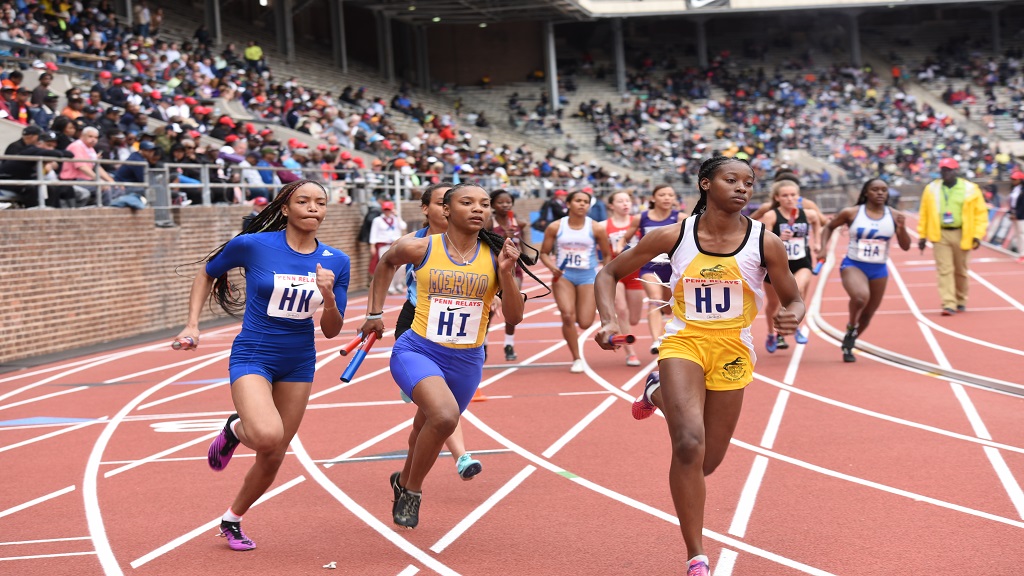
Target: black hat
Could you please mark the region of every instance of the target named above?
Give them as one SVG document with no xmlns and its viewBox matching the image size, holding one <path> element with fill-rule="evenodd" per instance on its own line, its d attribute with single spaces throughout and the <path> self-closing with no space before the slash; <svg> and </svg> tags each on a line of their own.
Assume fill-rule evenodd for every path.
<svg viewBox="0 0 1024 576">
<path fill-rule="evenodd" d="M 99 110 L 96 106 L 92 105 L 88 105 L 84 107 L 83 112 L 86 114 L 95 114 L 99 112 Z"/>
<path fill-rule="evenodd" d="M 33 135 L 38 136 L 43 134 L 44 132 L 43 128 L 42 128 L 37 125 L 29 125 L 24 128 L 22 132 L 23 136 Z"/>
<path fill-rule="evenodd" d="M 40 140 L 43 142 L 56 141 L 58 137 L 56 133 L 52 131 L 44 131 L 40 137 Z"/>
<path fill-rule="evenodd" d="M 46 101 L 56 101 L 60 98 L 59 97 L 58 95 L 52 92 L 48 92 L 44 97 L 43 100 Z"/>
</svg>

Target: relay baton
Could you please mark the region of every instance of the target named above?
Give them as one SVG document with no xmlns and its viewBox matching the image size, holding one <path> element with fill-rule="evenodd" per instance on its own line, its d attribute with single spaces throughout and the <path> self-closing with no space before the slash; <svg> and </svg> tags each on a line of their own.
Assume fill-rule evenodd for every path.
<svg viewBox="0 0 1024 576">
<path fill-rule="evenodd" d="M 366 355 L 377 339 L 376 332 L 371 332 L 362 345 L 356 351 L 345 370 L 341 376 L 341 381 L 347 383 L 351 381 Z"/>
<path fill-rule="evenodd" d="M 186 337 L 174 340 L 171 345 L 172 349 L 177 350 L 190 350 L 195 348 L 196 346 L 194 339 L 191 337 Z"/>
<path fill-rule="evenodd" d="M 789 223 L 790 228 L 792 228 L 799 213 L 799 209 L 795 207 L 792 211 L 788 220 L 788 225 Z"/>
<path fill-rule="evenodd" d="M 346 356 L 351 353 L 354 349 L 358 347 L 362 341 L 362 333 L 359 333 L 347 344 L 342 348 L 339 352 L 341 356 Z"/>
<path fill-rule="evenodd" d="M 608 338 L 608 343 L 611 345 L 616 346 L 624 344 L 633 344 L 636 340 L 635 336 L 631 335 L 613 335 Z"/>
<path fill-rule="evenodd" d="M 819 274 L 826 259 L 824 257 L 820 257 L 816 262 L 813 268 L 812 273 L 814 276 Z"/>
<path fill-rule="evenodd" d="M 552 283 L 557 282 L 562 275 L 568 264 L 569 258 L 568 256 L 564 258 L 559 268 L 557 273 L 553 275 Z"/>
</svg>

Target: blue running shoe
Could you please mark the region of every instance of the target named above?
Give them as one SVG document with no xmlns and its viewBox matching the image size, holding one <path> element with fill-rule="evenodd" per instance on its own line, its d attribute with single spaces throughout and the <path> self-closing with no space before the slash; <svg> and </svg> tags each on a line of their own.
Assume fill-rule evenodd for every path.
<svg viewBox="0 0 1024 576">
<path fill-rule="evenodd" d="M 809 341 L 807 335 L 803 333 L 803 331 L 798 328 L 794 334 L 794 338 L 797 344 L 805 344 Z"/>
<path fill-rule="evenodd" d="M 777 338 L 775 334 L 769 334 L 767 338 L 765 346 L 768 353 L 774 353 L 778 349 L 778 345 Z"/>
<path fill-rule="evenodd" d="M 220 433 L 211 444 L 208 450 L 208 462 L 210 467 L 216 471 L 221 471 L 226 467 L 239 443 L 238 439 L 232 431 L 230 426 L 232 422 L 239 419 L 238 414 L 232 414 L 227 420 Z"/>
<path fill-rule="evenodd" d="M 482 471 L 482 464 L 478 461 L 472 458 L 471 454 L 467 453 L 461 456 L 457 461 L 457 471 L 460 477 L 465 481 L 471 480 Z"/>
</svg>

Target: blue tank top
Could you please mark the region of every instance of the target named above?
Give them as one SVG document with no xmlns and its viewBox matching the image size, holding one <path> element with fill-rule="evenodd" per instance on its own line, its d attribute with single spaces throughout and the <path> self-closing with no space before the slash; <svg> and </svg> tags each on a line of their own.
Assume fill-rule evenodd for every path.
<svg viewBox="0 0 1024 576">
<path fill-rule="evenodd" d="M 340 312 L 344 317 L 350 276 L 350 258 L 340 250 L 319 242 L 316 249 L 311 254 L 302 254 L 289 247 L 283 231 L 238 235 L 227 243 L 223 251 L 206 264 L 206 274 L 215 278 L 234 268 L 244 268 L 246 281 L 246 303 L 241 330 L 271 335 L 312 334 L 314 313 L 324 300 L 316 284 L 316 268 L 318 263 L 335 274 L 334 295 Z"/>
<path fill-rule="evenodd" d="M 410 304 L 415 307 L 417 303 L 416 280 L 415 267 L 412 263 L 405 266 L 406 283 L 407 289 L 407 299 Z M 414 236 L 417 238 L 426 238 L 429 227 L 425 227 L 415 232 Z"/>
<path fill-rule="evenodd" d="M 672 210 L 669 216 L 663 220 L 653 220 L 649 215 L 649 211 L 644 210 L 641 214 L 640 218 L 639 231 L 641 238 L 647 234 L 661 227 L 672 225 L 678 222 L 680 212 L 677 210 Z M 650 264 L 655 265 L 666 265 L 670 262 L 668 254 L 664 253 L 655 257 Z"/>
</svg>

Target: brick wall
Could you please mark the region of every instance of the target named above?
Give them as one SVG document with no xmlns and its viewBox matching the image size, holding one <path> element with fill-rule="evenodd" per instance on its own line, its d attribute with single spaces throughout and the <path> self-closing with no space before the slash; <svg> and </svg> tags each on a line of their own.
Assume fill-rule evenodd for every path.
<svg viewBox="0 0 1024 576">
<path fill-rule="evenodd" d="M 187 317 L 188 292 L 198 265 L 192 264 L 238 233 L 248 208 L 216 206 L 210 207 L 190 207 L 175 211 L 176 228 L 155 228 L 152 209 L 135 212 L 125 209 L 34 210 L 0 210 L 0 363 L 99 343 L 183 325 Z M 332 206 L 317 236 L 322 242 L 344 250 L 352 259 L 351 292 L 363 291 L 368 283 L 369 246 L 356 242 L 362 219 L 357 206 Z M 417 202 L 407 202 L 402 205 L 403 216 L 412 229 L 423 223 Z M 517 209 L 523 215 L 539 207 L 540 201 L 533 199 L 519 201 Z M 213 315 L 207 310 L 204 319 Z"/>
</svg>

